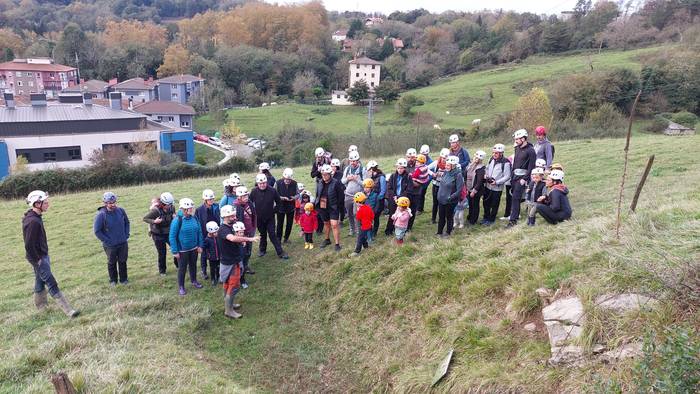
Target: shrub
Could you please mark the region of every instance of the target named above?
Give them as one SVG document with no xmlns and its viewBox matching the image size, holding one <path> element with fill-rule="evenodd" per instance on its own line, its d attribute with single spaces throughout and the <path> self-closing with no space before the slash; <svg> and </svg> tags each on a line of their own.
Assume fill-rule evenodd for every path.
<svg viewBox="0 0 700 394">
<path fill-rule="evenodd" d="M 666 129 L 668 125 L 668 121 L 662 117 L 660 116 L 655 116 L 650 123 L 646 128 L 646 131 L 657 133 L 661 132 Z"/>
<path fill-rule="evenodd" d="M 680 112 L 673 115 L 672 118 L 673 122 L 674 122 L 687 127 L 694 128 L 699 118 L 694 114 L 689 112 Z"/>
<path fill-rule="evenodd" d="M 645 337 L 643 349 L 644 356 L 634 370 L 638 387 L 638 392 L 656 392 L 687 393 L 696 392 L 700 384 L 700 341 L 695 333 L 679 327 L 667 328 L 664 334 L 665 338 L 657 342 L 657 335 L 653 333 L 649 334 Z"/>
</svg>

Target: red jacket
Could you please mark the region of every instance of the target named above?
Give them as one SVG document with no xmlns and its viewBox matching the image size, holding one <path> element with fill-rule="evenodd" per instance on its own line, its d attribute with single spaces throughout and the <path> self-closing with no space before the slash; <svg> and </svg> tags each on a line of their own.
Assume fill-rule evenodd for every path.
<svg viewBox="0 0 700 394">
<path fill-rule="evenodd" d="M 305 212 L 300 214 L 299 220 L 299 224 L 301 228 L 304 233 L 312 233 L 316 231 L 318 227 L 317 215 L 315 211 L 311 211 L 308 216 Z"/>
<path fill-rule="evenodd" d="M 361 230 L 368 230 L 372 229 L 374 218 L 374 213 L 372 209 L 369 205 L 365 204 L 361 204 L 357 210 L 356 215 L 356 219 L 360 222 L 361 226 Z"/>
</svg>

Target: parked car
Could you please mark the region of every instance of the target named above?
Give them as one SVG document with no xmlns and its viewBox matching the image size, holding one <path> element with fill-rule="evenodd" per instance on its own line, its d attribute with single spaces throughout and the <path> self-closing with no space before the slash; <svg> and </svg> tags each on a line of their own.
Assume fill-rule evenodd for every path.
<svg viewBox="0 0 700 394">
<path fill-rule="evenodd" d="M 255 144 L 260 142 L 261 141 L 257 139 L 253 139 L 249 141 L 248 141 L 247 145 L 250 147 L 253 147 Z"/>
<path fill-rule="evenodd" d="M 226 143 L 222 143 L 221 146 L 223 149 L 228 150 L 232 150 L 233 148 L 230 144 Z"/>
<path fill-rule="evenodd" d="M 217 146 L 221 146 L 222 142 L 219 138 L 215 137 L 209 137 L 209 142 L 212 144 Z"/>
<path fill-rule="evenodd" d="M 194 137 L 195 140 L 207 143 L 209 142 L 209 137 L 205 135 L 201 134 L 195 134 Z"/>
</svg>

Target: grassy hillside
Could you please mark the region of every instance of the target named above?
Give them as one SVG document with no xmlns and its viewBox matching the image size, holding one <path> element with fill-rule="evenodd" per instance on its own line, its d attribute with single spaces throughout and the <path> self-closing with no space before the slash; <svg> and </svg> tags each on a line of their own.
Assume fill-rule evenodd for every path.
<svg viewBox="0 0 700 394">
<path fill-rule="evenodd" d="M 465 128 L 475 118 L 490 120 L 497 114 L 511 111 L 518 97 L 534 86 L 545 86 L 558 77 L 573 73 L 589 71 L 591 61 L 595 70 L 602 70 L 620 67 L 640 69 L 639 56 L 659 49 L 654 47 L 624 52 L 612 51 L 589 55 L 549 56 L 533 56 L 518 64 L 510 64 L 485 71 L 464 74 L 440 80 L 431 86 L 410 91 L 405 94 L 415 94 L 427 103 L 415 110 L 430 112 L 442 128 Z M 287 124 L 298 126 L 312 126 L 321 131 L 336 133 L 365 133 L 367 128 L 367 109 L 362 107 L 320 106 L 289 103 L 284 105 L 228 111 L 229 117 L 235 120 L 243 132 L 249 136 L 267 136 L 277 133 Z M 412 127 L 410 123 L 396 114 L 393 105 L 379 106 L 375 119 L 375 133 L 400 132 Z M 197 118 L 196 129 L 202 131 L 217 128 L 208 115 Z M 489 88 L 493 94 L 493 99 L 488 98 Z"/>
<path fill-rule="evenodd" d="M 572 369 L 546 367 L 549 347 L 534 290 L 542 286 L 579 294 L 588 311 L 596 295 L 610 291 L 637 291 L 661 298 L 658 310 L 609 322 L 594 319 L 584 338 L 612 345 L 642 334 L 645 328 L 659 329 L 674 323 L 700 328 L 700 316 L 691 309 L 681 309 L 684 297 L 664 287 L 658 275 L 671 276 L 685 264 L 700 259 L 697 238 L 700 231 L 700 157 L 694 153 L 700 137 L 676 138 L 646 135 L 633 139 L 626 205 L 648 155 L 656 153 L 656 161 L 635 216 L 625 214 L 621 241 L 613 239 L 614 210 L 621 163 L 622 139 L 558 143 L 557 158 L 565 167 L 576 219 L 558 226 L 540 225 L 506 230 L 499 226 L 458 230 L 451 240 L 438 239 L 427 215 L 420 215 L 405 247 L 396 249 L 384 236 L 359 259 L 346 258 L 353 243 L 343 228 L 343 254 L 322 250 L 304 251 L 297 236 L 287 248 L 292 259 L 286 264 L 272 256 L 251 259 L 257 273 L 240 298 L 244 318 L 236 322 L 223 318 L 221 289 L 190 290 L 186 297 L 177 296 L 176 278 L 171 262 L 165 279 L 157 275 L 154 249 L 141 220 L 151 197 L 167 189 L 178 197 L 198 197 L 205 186 L 220 190 L 218 178 L 114 189 L 132 219 L 128 287 L 108 288 L 104 253 L 90 230 L 100 191 L 56 196 L 45 218 L 53 269 L 66 295 L 84 312 L 80 317 L 69 322 L 52 303 L 47 313 L 36 313 L 31 298 L 33 279 L 22 248 L 20 218 L 26 207 L 22 201 L 0 201 L 0 247 L 8 256 L 0 266 L 0 314 L 4 317 L 0 338 L 0 392 L 49 392 L 51 372 L 66 371 L 82 392 L 170 392 L 427 391 L 435 367 L 450 347 L 456 349 L 451 371 L 437 389 L 441 392 L 467 391 L 578 392 L 600 379 L 617 378 L 627 390 L 632 380 L 630 361 L 613 370 L 604 364 Z M 523 323 L 536 321 L 538 329 L 534 334 L 522 329 Z M 297 169 L 298 179 L 309 184 L 307 168 Z M 507 303 L 514 305 L 515 317 L 504 313 Z M 393 158 L 381 160 L 385 169 Z M 243 178 L 250 185 L 252 173 Z"/>
</svg>

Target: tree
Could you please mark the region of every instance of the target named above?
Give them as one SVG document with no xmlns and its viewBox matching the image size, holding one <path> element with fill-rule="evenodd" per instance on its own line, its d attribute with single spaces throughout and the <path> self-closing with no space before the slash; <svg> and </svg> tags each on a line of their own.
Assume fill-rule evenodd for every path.
<svg viewBox="0 0 700 394">
<path fill-rule="evenodd" d="M 311 71 L 304 71 L 296 75 L 292 84 L 293 90 L 296 95 L 303 100 L 305 98 L 314 95 L 314 88 L 320 85 L 321 83 L 318 77 Z"/>
<path fill-rule="evenodd" d="M 5 61 L 9 61 L 13 60 L 15 55 L 20 54 L 25 45 L 24 41 L 18 34 L 14 33 L 11 29 L 7 28 L 2 28 L 0 31 L 0 46 L 3 50 L 2 57 L 3 55 Z"/>
<path fill-rule="evenodd" d="M 375 89 L 375 96 L 387 102 L 391 102 L 399 98 L 400 86 L 398 82 L 390 80 L 383 80 Z"/>
<path fill-rule="evenodd" d="M 241 129 L 236 124 L 235 120 L 231 119 L 225 125 L 221 127 L 221 135 L 222 139 L 225 139 L 231 141 L 236 141 L 239 137 L 241 133 Z"/>
<path fill-rule="evenodd" d="M 189 51 L 180 44 L 171 44 L 165 51 L 163 62 L 163 64 L 157 69 L 158 77 L 161 78 L 173 75 L 184 74 L 191 72 L 192 64 L 192 57 Z"/>
<path fill-rule="evenodd" d="M 519 99 L 515 109 L 511 115 L 508 124 L 508 129 L 512 131 L 523 128 L 531 132 L 539 125 L 549 125 L 552 120 L 552 110 L 546 92 L 541 88 L 534 88 Z"/>
<path fill-rule="evenodd" d="M 364 80 L 360 80 L 355 82 L 353 86 L 347 90 L 348 96 L 348 100 L 353 103 L 358 104 L 363 100 L 369 98 L 369 86 Z"/>
<path fill-rule="evenodd" d="M 570 45 L 571 35 L 567 24 L 561 21 L 555 21 L 555 22 L 548 24 L 544 29 L 541 42 L 541 51 L 548 53 L 556 53 L 568 50 Z"/>
<path fill-rule="evenodd" d="M 363 31 L 364 27 L 364 25 L 362 21 L 358 19 L 353 19 L 350 24 L 350 26 L 347 35 L 348 38 L 356 38 L 357 35 Z"/>
<path fill-rule="evenodd" d="M 404 117 L 407 117 L 411 115 L 411 109 L 416 106 L 421 106 L 425 103 L 423 101 L 414 95 L 409 94 L 407 95 L 403 95 L 399 100 L 397 104 L 397 110 L 400 115 Z"/>
</svg>

